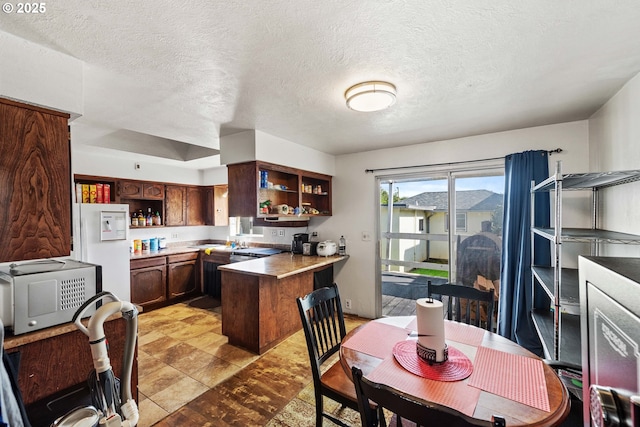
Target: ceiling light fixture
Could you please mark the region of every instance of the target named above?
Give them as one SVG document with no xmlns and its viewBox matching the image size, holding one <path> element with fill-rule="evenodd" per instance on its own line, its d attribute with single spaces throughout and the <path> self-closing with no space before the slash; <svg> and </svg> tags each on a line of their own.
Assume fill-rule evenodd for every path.
<svg viewBox="0 0 640 427">
<path fill-rule="evenodd" d="M 349 108 L 357 111 L 366 112 L 370 112 L 382 110 L 389 107 L 395 103 L 396 99 L 396 87 L 391 83 L 380 81 L 369 81 L 354 85 L 345 92 L 346 103 Z"/>
</svg>

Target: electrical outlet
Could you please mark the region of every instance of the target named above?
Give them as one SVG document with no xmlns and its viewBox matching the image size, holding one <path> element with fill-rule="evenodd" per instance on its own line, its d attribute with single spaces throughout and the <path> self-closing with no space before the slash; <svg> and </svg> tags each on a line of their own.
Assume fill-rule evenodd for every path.
<svg viewBox="0 0 640 427">
<path fill-rule="evenodd" d="M 283 229 L 278 229 L 278 236 L 280 237 L 284 237 L 285 235 L 285 230 Z"/>
<path fill-rule="evenodd" d="M 345 308 L 347 309 L 351 309 L 352 307 L 352 300 L 350 299 L 346 299 L 345 302 Z"/>
<path fill-rule="evenodd" d="M 369 232 L 363 231 L 362 232 L 362 241 L 370 241 L 371 239 L 371 234 Z"/>
<path fill-rule="evenodd" d="M 172 239 L 177 239 L 178 237 L 178 233 L 172 233 L 171 236 Z"/>
<path fill-rule="evenodd" d="M 318 238 L 316 237 L 318 237 L 318 233 L 317 231 L 313 231 L 311 236 L 314 237 Z"/>
<path fill-rule="evenodd" d="M 276 237 L 277 235 L 277 230 L 275 229 L 271 229 L 271 235 L 272 237 Z"/>
</svg>

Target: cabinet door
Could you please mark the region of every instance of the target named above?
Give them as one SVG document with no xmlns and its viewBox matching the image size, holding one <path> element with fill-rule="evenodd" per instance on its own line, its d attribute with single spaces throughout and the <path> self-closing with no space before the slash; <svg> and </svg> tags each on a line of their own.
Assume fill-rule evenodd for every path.
<svg viewBox="0 0 640 427">
<path fill-rule="evenodd" d="M 167 185 L 165 188 L 165 207 L 166 211 L 165 216 L 165 226 L 181 226 L 186 225 L 186 186 Z"/>
<path fill-rule="evenodd" d="M 230 165 L 227 166 L 228 174 L 228 187 L 229 191 L 228 202 L 229 216 L 254 217 L 258 214 L 257 191 L 258 183 L 256 163 L 253 162 Z"/>
<path fill-rule="evenodd" d="M 0 250 L 0 262 L 67 256 L 71 250 L 71 182 L 68 115 L 47 110 L 0 99 L 0 177 Z"/>
<path fill-rule="evenodd" d="M 164 199 L 165 194 L 164 191 L 165 189 L 163 184 L 159 183 L 152 182 L 148 182 L 143 184 L 142 189 L 142 195 L 144 199 L 153 199 L 160 200 Z"/>
<path fill-rule="evenodd" d="M 131 300 L 132 302 L 143 306 L 164 301 L 167 299 L 166 294 L 166 269 L 163 264 L 162 266 L 158 266 L 143 268 L 130 271 L 131 287 Z"/>
<path fill-rule="evenodd" d="M 216 185 L 213 192 L 214 194 L 213 202 L 214 214 L 214 220 L 213 225 L 218 226 L 225 226 L 229 225 L 228 195 L 228 185 Z"/>
<path fill-rule="evenodd" d="M 142 182 L 136 181 L 119 181 L 119 190 L 118 194 L 121 198 L 128 199 L 138 199 L 143 197 L 143 186 Z"/>
<path fill-rule="evenodd" d="M 168 285 L 169 299 L 180 297 L 196 292 L 196 260 L 168 264 Z"/>
<path fill-rule="evenodd" d="M 205 225 L 205 194 L 200 187 L 187 187 L 187 225 Z"/>
</svg>

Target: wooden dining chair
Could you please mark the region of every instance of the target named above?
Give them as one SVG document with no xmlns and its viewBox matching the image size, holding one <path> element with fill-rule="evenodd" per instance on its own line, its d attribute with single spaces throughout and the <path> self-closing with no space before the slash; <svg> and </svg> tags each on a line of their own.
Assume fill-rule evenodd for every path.
<svg viewBox="0 0 640 427">
<path fill-rule="evenodd" d="M 446 311 L 447 319 L 462 322 L 484 328 L 489 331 L 493 331 L 494 294 L 494 290 L 483 291 L 469 286 L 447 283 L 445 284 L 435 285 L 428 281 L 427 286 L 427 297 L 440 296 L 447 296 Z M 486 303 L 486 321 L 481 321 L 481 313 Z M 457 302 L 453 304 L 454 299 Z"/>
<path fill-rule="evenodd" d="M 305 335 L 310 360 L 314 386 L 316 407 L 316 427 L 322 427 L 322 417 L 326 418 L 339 425 L 347 427 L 349 426 L 329 413 L 324 412 L 323 405 L 323 395 L 339 403 L 356 411 L 358 410 L 354 384 L 344 371 L 340 362 L 336 362 L 322 374 L 321 367 L 325 362 L 339 350 L 342 340 L 346 334 L 344 319 L 338 288 L 335 283 L 329 287 L 320 288 L 301 298 L 297 298 L 297 302 Z"/>
<path fill-rule="evenodd" d="M 493 422 L 473 419 L 453 409 L 433 403 L 427 404 L 388 386 L 373 382 L 364 377 L 361 370 L 354 366 L 352 370 L 352 375 L 355 386 L 362 423 L 362 427 L 386 427 L 387 425 L 384 413 L 385 408 L 394 414 L 391 420 L 392 424 L 398 427 L 417 426 L 445 426 L 449 427 L 470 426 L 497 426 L 504 425 L 504 418 L 495 417 Z M 371 408 L 370 401 L 377 403 L 377 408 Z"/>
</svg>

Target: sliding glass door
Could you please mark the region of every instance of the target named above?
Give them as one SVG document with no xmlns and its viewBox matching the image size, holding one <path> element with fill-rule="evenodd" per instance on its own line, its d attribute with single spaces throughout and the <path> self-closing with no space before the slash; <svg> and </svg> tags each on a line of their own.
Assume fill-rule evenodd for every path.
<svg viewBox="0 0 640 427">
<path fill-rule="evenodd" d="M 426 281 L 434 283 L 460 283 L 469 286 L 481 286 L 494 285 L 499 281 L 502 215 L 504 180 L 502 168 L 491 167 L 483 169 L 448 171 L 406 175 L 378 177 L 379 195 L 379 281 L 382 299 L 379 305 L 382 316 L 390 316 L 415 314 L 415 299 L 426 296 Z"/>
</svg>

